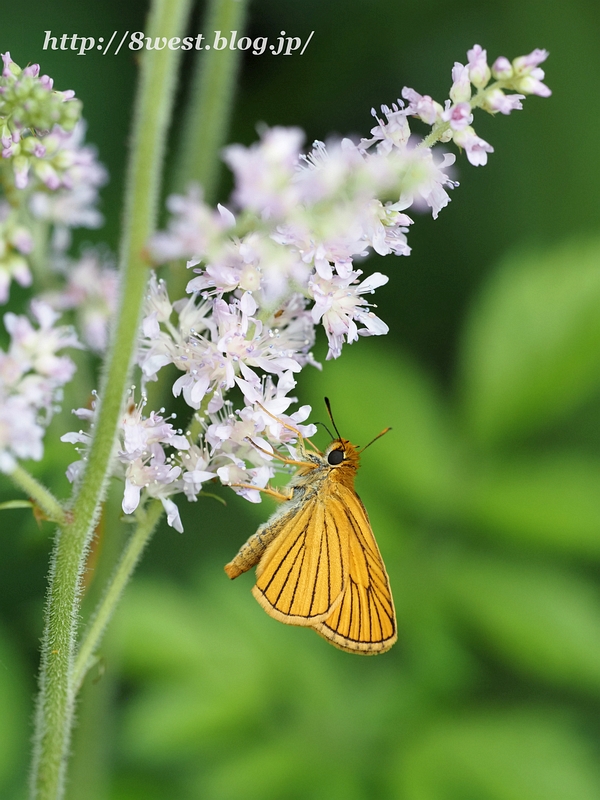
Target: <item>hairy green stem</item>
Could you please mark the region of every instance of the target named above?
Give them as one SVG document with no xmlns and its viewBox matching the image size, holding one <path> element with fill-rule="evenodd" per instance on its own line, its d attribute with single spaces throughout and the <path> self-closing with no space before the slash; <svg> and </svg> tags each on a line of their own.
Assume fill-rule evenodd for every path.
<svg viewBox="0 0 600 800">
<path fill-rule="evenodd" d="M 147 508 L 138 514 L 139 522 L 131 535 L 100 601 L 89 622 L 81 642 L 74 665 L 72 678 L 74 692 L 78 691 L 88 670 L 93 666 L 95 653 L 105 630 L 115 610 L 123 591 L 131 576 L 163 513 L 162 504 L 156 499 L 151 501 Z"/>
<path fill-rule="evenodd" d="M 190 183 L 198 183 L 202 188 L 204 199 L 210 203 L 215 203 L 219 174 L 220 162 L 219 153 L 226 140 L 241 56 L 241 51 L 227 47 L 222 50 L 213 49 L 211 41 L 211 49 L 198 51 L 191 83 L 189 102 L 185 111 L 181 138 L 173 172 L 175 177 L 171 188 L 177 192 L 184 192 Z M 210 31 L 221 31 L 222 36 L 229 37 L 232 31 L 236 31 L 238 40 L 243 35 L 246 15 L 247 0 L 208 0 L 203 30 Z M 180 262 L 170 273 L 168 281 L 171 297 L 183 297 L 189 277 L 184 263 Z M 150 393 L 158 391 L 151 386 Z"/>
<path fill-rule="evenodd" d="M 16 485 L 23 490 L 34 503 L 37 506 L 41 509 L 49 520 L 64 526 L 67 522 L 67 516 L 60 502 L 53 496 L 49 490 L 45 487 L 25 469 L 18 464 L 9 476 Z"/>
<path fill-rule="evenodd" d="M 124 231 L 120 253 L 121 299 L 110 352 L 101 388 L 97 424 L 84 475 L 70 513 L 71 519 L 57 534 L 51 561 L 42 646 L 39 692 L 36 711 L 31 789 L 34 800 L 58 800 L 63 796 L 71 730 L 74 716 L 73 657 L 79 610 L 81 578 L 89 545 L 106 488 L 117 429 L 135 348 L 148 271 L 144 248 L 153 229 L 159 197 L 162 163 L 180 52 L 166 49 L 140 52 L 141 75 L 134 113 L 134 126 L 125 202 Z M 189 0 L 153 0 L 146 32 L 150 38 L 183 36 L 189 9 Z"/>
<path fill-rule="evenodd" d="M 205 199 L 213 203 L 218 176 L 219 162 L 218 153 L 225 142 L 235 90 L 241 51 L 227 47 L 222 50 L 213 49 L 211 41 L 211 50 L 202 50 L 198 55 L 191 87 L 190 100 L 184 121 L 183 135 L 176 170 L 176 191 L 183 191 L 190 181 L 198 182 L 203 188 Z M 246 13 L 247 0 L 209 0 L 203 29 L 207 31 L 220 31 L 227 39 L 232 31 L 236 31 L 238 40 L 243 36 Z"/>
</svg>

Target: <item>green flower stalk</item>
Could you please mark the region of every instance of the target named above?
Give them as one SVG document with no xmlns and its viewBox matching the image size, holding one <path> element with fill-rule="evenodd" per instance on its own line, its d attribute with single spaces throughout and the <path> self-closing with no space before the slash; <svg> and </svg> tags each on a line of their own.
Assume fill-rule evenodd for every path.
<svg viewBox="0 0 600 800">
<path fill-rule="evenodd" d="M 144 254 L 145 243 L 152 232 L 157 211 L 166 134 L 173 100 L 179 52 L 167 50 L 146 52 L 142 55 L 140 83 L 136 102 L 132 148 L 126 195 L 124 231 L 120 256 L 121 282 L 121 302 L 111 350 L 108 358 L 96 431 L 91 447 L 87 466 L 71 508 L 72 523 L 57 531 L 52 559 L 45 617 L 32 775 L 32 796 L 39 800 L 56 800 L 63 796 L 70 737 L 75 708 L 75 687 L 73 679 L 74 652 L 83 567 L 106 488 L 117 427 L 133 357 L 147 278 L 147 264 Z M 189 0 L 156 0 L 151 9 L 148 28 L 150 35 L 182 36 L 189 10 Z"/>
</svg>

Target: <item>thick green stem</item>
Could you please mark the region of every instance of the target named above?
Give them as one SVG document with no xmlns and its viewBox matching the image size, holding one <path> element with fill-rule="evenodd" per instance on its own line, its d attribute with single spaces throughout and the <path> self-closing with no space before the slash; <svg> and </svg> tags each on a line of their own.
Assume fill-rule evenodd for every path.
<svg viewBox="0 0 600 800">
<path fill-rule="evenodd" d="M 32 795 L 36 800 L 57 800 L 63 796 L 70 737 L 74 714 L 75 694 L 72 680 L 74 647 L 80 599 L 80 582 L 88 549 L 107 484 L 116 433 L 135 349 L 138 325 L 144 298 L 148 267 L 144 254 L 144 247 L 153 229 L 159 195 L 162 163 L 180 52 L 165 48 L 140 52 L 141 68 L 140 82 L 134 114 L 134 129 L 125 203 L 124 232 L 120 254 L 121 282 L 121 300 L 110 353 L 100 393 L 101 400 L 94 439 L 91 446 L 86 470 L 70 513 L 72 520 L 57 533 L 51 562 L 42 650 L 39 693 L 36 711 L 33 766 L 31 779 Z M 183 37 L 189 9 L 189 0 L 153 0 L 146 32 L 153 42 L 158 37 Z"/>
<path fill-rule="evenodd" d="M 217 50 L 212 47 L 213 41 L 208 41 L 212 49 L 200 51 L 192 81 L 190 100 L 184 123 L 184 131 L 176 171 L 176 191 L 183 191 L 190 181 L 198 182 L 203 187 L 205 199 L 213 203 L 218 175 L 219 164 L 218 153 L 225 142 L 241 54 L 237 48 Z M 218 31 L 228 39 L 232 32 L 236 31 L 238 40 L 243 36 L 245 23 L 247 0 L 210 0 L 203 29 L 209 32 Z"/>
<path fill-rule="evenodd" d="M 67 524 L 67 516 L 60 502 L 41 484 L 26 470 L 18 464 L 9 476 L 16 485 L 23 490 L 34 503 L 34 504 L 40 508 L 49 520 L 61 525 Z"/>
<path fill-rule="evenodd" d="M 101 599 L 90 620 L 77 654 L 73 671 L 73 688 L 76 693 L 81 685 L 89 668 L 93 665 L 96 650 L 119 601 L 123 591 L 131 576 L 163 513 L 162 504 L 157 500 L 153 500 L 145 511 L 140 514 L 140 519 L 123 552 Z"/>
</svg>

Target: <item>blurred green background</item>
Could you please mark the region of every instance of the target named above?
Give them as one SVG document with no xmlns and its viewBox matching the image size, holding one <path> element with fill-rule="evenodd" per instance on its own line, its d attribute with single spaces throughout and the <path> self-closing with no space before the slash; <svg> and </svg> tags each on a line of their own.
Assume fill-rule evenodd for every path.
<svg viewBox="0 0 600 800">
<path fill-rule="evenodd" d="M 257 123 L 300 125 L 310 141 L 332 133 L 368 135 L 371 107 L 396 100 L 404 84 L 442 100 L 447 96 L 452 65 L 477 41 L 492 59 L 548 48 L 549 101 L 531 97 L 511 118 L 476 116 L 475 130 L 497 148 L 485 169 L 458 158 L 459 187 L 437 221 L 420 216 L 411 233 L 412 257 L 372 259 L 362 268 L 388 272 L 391 282 L 377 293 L 380 314 L 391 326 L 389 337 L 361 340 L 322 371 L 302 374 L 297 394 L 323 418 L 322 396 L 330 396 L 342 435 L 361 445 L 389 424 L 394 430 L 366 452 L 358 483 L 390 574 L 398 612 L 399 642 L 387 655 L 363 659 L 336 650 L 310 631 L 281 625 L 268 617 L 250 596 L 251 574 L 230 584 L 221 569 L 270 510 L 266 500 L 259 508 L 227 495 L 227 507 L 211 500 L 181 508 L 186 533 L 158 530 L 102 648 L 102 660 L 83 691 L 68 800 L 253 800 L 388 800 L 600 800 L 600 228 L 597 84 L 600 77 L 600 9 L 586 0 L 561 5 L 532 0 L 499 4 L 338 0 L 292 4 L 257 0 L 250 5 L 249 35 L 315 35 L 304 56 L 244 58 L 230 140 L 250 143 Z M 129 50 L 116 57 L 42 51 L 44 31 L 94 36 L 143 29 L 144 3 L 31 0 L 3 8 L 0 46 L 20 64 L 39 61 L 59 89 L 73 88 L 84 102 L 89 134 L 112 177 L 103 194 L 104 231 L 80 233 L 77 242 L 118 241 L 124 166 L 136 67 Z M 0 797 L 23 799 L 51 527 L 18 510 L 2 512 L 0 576 Z M 37 471 L 63 497 L 69 491 L 63 474 L 74 453 L 58 436 L 78 425 L 68 411 L 86 402 L 88 385 L 74 383 L 47 437 L 47 460 Z M 106 514 L 98 571 L 106 569 L 123 536 L 114 499 Z M 11 308 L 21 311 L 27 296 L 13 289 Z M 3 482 L 1 501 L 18 496 Z M 190 28 L 203 31 L 201 7 Z M 90 602 L 99 584 L 90 570 Z M 229 185 L 225 175 L 220 199 L 226 199 Z"/>
</svg>

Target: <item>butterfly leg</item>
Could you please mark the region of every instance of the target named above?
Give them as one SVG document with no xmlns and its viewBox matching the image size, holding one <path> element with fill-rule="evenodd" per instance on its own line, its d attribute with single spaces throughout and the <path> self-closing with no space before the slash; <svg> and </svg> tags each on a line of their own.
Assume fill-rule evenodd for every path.
<svg viewBox="0 0 600 800">
<path fill-rule="evenodd" d="M 246 440 L 256 449 L 260 452 L 268 456 L 276 459 L 283 463 L 292 465 L 298 467 L 307 467 L 314 468 L 314 463 L 306 461 L 299 461 L 287 458 L 276 452 L 277 451 L 269 452 L 254 442 L 250 437 L 246 437 Z"/>
<path fill-rule="evenodd" d="M 226 484 L 233 488 L 244 488 L 258 491 L 271 496 L 277 500 L 283 502 L 290 500 L 293 495 L 293 491 L 288 487 L 284 487 L 284 491 L 280 491 L 269 487 L 262 488 L 251 484 L 236 483 Z"/>
<path fill-rule="evenodd" d="M 302 436 L 302 435 L 298 429 L 289 424 L 284 422 L 276 416 L 269 411 L 263 406 L 259 402 L 255 403 L 260 407 L 262 411 L 272 418 L 278 422 L 285 428 L 295 433 L 298 437 L 300 441 L 301 446 L 303 447 L 303 442 L 305 441 L 309 443 L 316 453 L 320 454 L 320 452 L 308 438 Z"/>
</svg>

